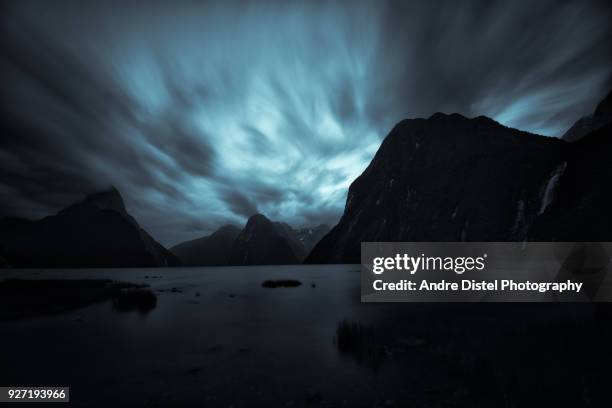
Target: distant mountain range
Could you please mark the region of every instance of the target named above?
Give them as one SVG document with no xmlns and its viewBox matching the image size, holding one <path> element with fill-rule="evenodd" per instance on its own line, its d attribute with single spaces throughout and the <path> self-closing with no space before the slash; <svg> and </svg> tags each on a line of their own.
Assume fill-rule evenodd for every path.
<svg viewBox="0 0 612 408">
<path fill-rule="evenodd" d="M 13 217 L 0 219 L 0 249 L 6 264 L 15 267 L 134 267 L 179 266 L 180 261 L 147 233 L 126 210 L 122 197 L 114 187 L 109 190 L 89 195 L 82 201 L 70 206 L 54 215 L 36 221 Z"/>
<path fill-rule="evenodd" d="M 211 235 L 179 244 L 169 249 L 187 266 L 253 265 L 278 264 L 299 264 L 323 235 L 329 231 L 329 227 L 324 225 L 313 228 L 294 229 L 286 223 L 274 222 L 260 214 L 255 214 L 249 218 L 245 226 L 242 230 L 234 226 L 224 226 Z"/>
<path fill-rule="evenodd" d="M 126 210 L 123 199 L 116 188 L 88 195 L 83 201 L 72 205 L 54 215 L 36 221 L 15 217 L 0 218 L 0 267 L 38 267 L 61 268 L 114 267 L 205 266 L 282 264 L 297 264 L 301 262 L 319 239 L 329 231 L 329 227 L 323 225 L 313 228 L 295 229 L 285 223 L 273 222 L 259 213 L 250 217 L 243 229 L 230 225 L 222 227 L 209 236 L 185 242 L 175 246 L 169 251 L 151 237 Z"/>
<path fill-rule="evenodd" d="M 306 260 L 307 263 L 360 263 L 360 242 L 376 241 L 612 241 L 612 159 L 612 127 L 609 113 L 610 99 L 610 94 L 599 104 L 590 126 L 597 129 L 579 137 L 573 135 L 574 144 L 505 127 L 486 117 L 469 119 L 457 114 L 448 115 L 437 113 L 427 119 L 405 120 L 396 125 L 386 138 L 368 167 L 350 186 L 344 212 L 340 221 L 315 247 Z"/>
<path fill-rule="evenodd" d="M 250 217 L 245 226 L 236 239 L 232 248 L 228 264 L 236 265 L 292 264 L 301 263 L 306 254 L 305 248 L 302 246 L 294 232 L 288 225 L 271 221 L 261 214 L 257 214 Z"/>
<path fill-rule="evenodd" d="M 612 151 L 612 93 L 609 93 L 590 116 L 577 121 L 561 139 L 540 136 L 506 127 L 486 117 L 467 118 L 460 115 L 436 113 L 427 119 L 403 120 L 391 130 L 368 167 L 350 186 L 344 212 L 338 224 L 330 230 L 327 226 L 296 229 L 285 223 L 274 222 L 259 213 L 251 216 L 244 227 L 225 226 L 208 236 L 182 243 L 167 250 L 147 233 L 126 210 L 122 197 L 115 188 L 94 194 L 54 215 L 35 221 L 15 217 L 0 219 L 0 267 L 124 267 L 248 265 L 315 263 L 359 263 L 361 241 L 612 241 L 612 161 L 609 156 Z"/>
</svg>

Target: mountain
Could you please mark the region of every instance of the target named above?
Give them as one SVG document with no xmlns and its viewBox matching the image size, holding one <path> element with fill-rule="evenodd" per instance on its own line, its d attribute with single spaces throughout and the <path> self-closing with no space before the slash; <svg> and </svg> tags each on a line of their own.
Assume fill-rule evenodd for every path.
<svg viewBox="0 0 612 408">
<path fill-rule="evenodd" d="M 197 239 L 187 241 L 170 248 L 170 251 L 178 257 L 184 266 L 219 266 L 228 264 L 232 249 L 235 241 L 241 231 L 237 226 L 228 225 L 220 228 L 211 235 Z"/>
<path fill-rule="evenodd" d="M 179 260 L 151 237 L 126 210 L 122 197 L 114 187 L 109 190 L 89 195 L 82 201 L 60 211 L 56 214 L 36 221 L 13 217 L 0 220 L 0 246 L 8 264 L 15 267 L 144 267 L 181 265 Z"/>
<path fill-rule="evenodd" d="M 307 254 L 322 237 L 329 231 L 329 227 L 325 225 L 295 229 L 286 223 L 271 221 L 259 213 L 249 218 L 243 230 L 233 226 L 224 226 L 211 235 L 179 244 L 170 249 L 178 257 L 185 266 L 255 265 L 272 264 L 294 264 L 301 263 Z"/>
<path fill-rule="evenodd" d="M 309 253 L 320 240 L 330 231 L 331 227 L 329 225 L 321 224 L 315 227 L 306 227 L 300 228 L 296 230 L 297 239 L 301 242 L 304 247 L 306 252 Z"/>
<path fill-rule="evenodd" d="M 272 222 L 274 225 L 278 233 L 286 240 L 297 259 L 299 264 L 302 262 L 308 253 L 308 252 L 304 244 L 300 239 L 300 232 L 288 224 L 283 222 Z"/>
<path fill-rule="evenodd" d="M 360 263 L 360 243 L 366 241 L 521 241 L 528 237 L 529 227 L 550 200 L 569 145 L 557 139 L 539 136 L 506 127 L 486 117 L 469 119 L 457 114 L 447 115 L 438 112 L 428 119 L 404 120 L 396 125 L 385 139 L 369 166 L 350 186 L 343 216 L 339 222 L 314 248 L 306 260 L 307 263 Z"/>
<path fill-rule="evenodd" d="M 610 91 L 604 99 L 599 103 L 594 112 L 594 113 L 586 117 L 579 119 L 562 137 L 562 139 L 568 142 L 574 142 L 581 139 L 586 135 L 599 129 L 612 122 L 612 91 Z"/>
<path fill-rule="evenodd" d="M 612 151 L 612 122 L 587 135 L 581 139 L 571 144 L 566 156 L 559 166 L 564 170 L 556 182 L 557 186 L 554 197 L 542 214 L 537 217 L 530 230 L 530 239 L 540 241 L 612 241 L 612 173 L 612 161 L 609 156 Z"/>
<path fill-rule="evenodd" d="M 612 149 L 611 92 L 597 107 L 590 123 L 592 129 L 573 143 L 535 135 L 505 127 L 490 119 L 483 117 L 468 119 L 458 114 L 446 115 L 438 113 L 427 119 L 405 120 L 396 125 L 384 141 L 369 166 L 350 186 L 344 213 L 340 221 L 313 249 L 306 263 L 360 263 L 360 242 L 380 241 L 612 241 L 612 161 L 609 156 Z"/>
<path fill-rule="evenodd" d="M 229 265 L 265 265 L 288 264 L 296 264 L 301 263 L 306 254 L 305 249 L 295 234 L 295 230 L 285 223 L 279 223 L 271 221 L 263 215 L 257 214 L 249 218 L 244 228 L 237 237 L 234 243 L 229 260 Z"/>
</svg>

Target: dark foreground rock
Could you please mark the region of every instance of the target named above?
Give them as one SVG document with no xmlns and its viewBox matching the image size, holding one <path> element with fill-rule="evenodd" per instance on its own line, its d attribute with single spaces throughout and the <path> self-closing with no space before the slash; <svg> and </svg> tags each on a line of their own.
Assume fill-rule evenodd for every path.
<svg viewBox="0 0 612 408">
<path fill-rule="evenodd" d="M 151 310 L 155 308 L 157 304 L 157 297 L 152 291 L 142 288 L 126 288 L 121 290 L 113 296 L 112 300 L 114 308 L 121 311 L 138 310 L 143 313 Z"/>
<path fill-rule="evenodd" d="M 125 310 L 138 309 L 144 311 L 150 310 L 155 307 L 156 297 L 151 291 L 140 285 L 103 279 L 88 280 L 90 279 L 74 280 L 52 279 L 6 279 L 0 283 L 0 321 L 59 313 L 88 306 L 92 304 L 112 300 L 118 309 Z"/>
</svg>

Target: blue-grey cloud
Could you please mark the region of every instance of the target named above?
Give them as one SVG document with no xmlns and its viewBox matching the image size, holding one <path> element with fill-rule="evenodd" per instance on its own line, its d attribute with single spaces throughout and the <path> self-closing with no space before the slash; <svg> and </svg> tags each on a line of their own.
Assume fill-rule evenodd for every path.
<svg viewBox="0 0 612 408">
<path fill-rule="evenodd" d="M 114 184 L 124 194 L 129 211 L 165 245 L 201 235 L 225 223 L 241 224 L 255 210 L 292 224 L 333 223 L 341 213 L 349 183 L 364 170 L 392 124 L 404 118 L 426 117 L 437 111 L 458 112 L 467 116 L 488 115 L 506 125 L 551 136 L 559 135 L 579 117 L 591 111 L 600 97 L 612 86 L 610 7 L 606 2 L 551 1 L 504 2 L 297 2 L 293 1 L 189 2 L 16 2 L 3 4 L 0 31 L 1 113 L 3 136 L 0 146 L 0 215 L 45 216 L 95 189 Z"/>
</svg>

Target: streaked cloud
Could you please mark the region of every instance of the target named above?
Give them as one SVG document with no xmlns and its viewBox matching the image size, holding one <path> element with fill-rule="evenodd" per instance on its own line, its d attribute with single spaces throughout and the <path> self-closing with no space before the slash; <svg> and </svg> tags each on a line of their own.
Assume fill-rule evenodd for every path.
<svg viewBox="0 0 612 408">
<path fill-rule="evenodd" d="M 223 223 L 242 223 L 254 210 L 293 224 L 332 223 L 340 216 L 349 184 L 363 171 L 391 126 L 403 118 L 426 117 L 437 111 L 458 112 L 468 116 L 487 115 L 509 126 L 551 136 L 558 135 L 577 118 L 591 111 L 599 98 L 612 86 L 610 8 L 605 2 L 441 2 L 233 2 L 22 2 L 4 5 L 0 45 L 0 69 L 2 73 L 2 119 L 5 136 L 0 144 L 0 213 L 40 217 L 65 206 L 87 192 L 113 184 L 122 191 L 132 214 L 165 245 L 207 233 Z"/>
</svg>

